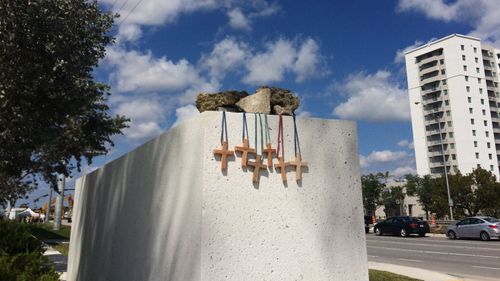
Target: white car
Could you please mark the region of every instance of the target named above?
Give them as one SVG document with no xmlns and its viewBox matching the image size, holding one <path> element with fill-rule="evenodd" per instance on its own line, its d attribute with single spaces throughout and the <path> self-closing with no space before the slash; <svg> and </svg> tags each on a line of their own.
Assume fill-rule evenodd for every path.
<svg viewBox="0 0 500 281">
<path fill-rule="evenodd" d="M 500 239 L 500 220 L 492 217 L 481 216 L 472 217 L 466 218 L 456 223 L 449 226 L 448 227 L 447 235 L 449 239 L 472 238 L 478 238 L 484 241 L 490 240 L 491 238 L 495 238 Z"/>
</svg>

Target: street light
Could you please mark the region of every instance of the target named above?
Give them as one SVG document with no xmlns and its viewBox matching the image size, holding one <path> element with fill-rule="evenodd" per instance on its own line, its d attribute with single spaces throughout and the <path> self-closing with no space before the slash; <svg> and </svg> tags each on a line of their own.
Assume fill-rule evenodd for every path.
<svg viewBox="0 0 500 281">
<path fill-rule="evenodd" d="M 451 198 L 449 184 L 448 174 L 445 155 L 444 148 L 444 146 L 441 131 L 441 123 L 438 119 L 438 117 L 436 113 L 431 113 L 438 124 L 438 131 L 442 153 L 442 158 L 444 169 L 445 178 L 447 191 L 448 203 L 450 211 L 450 219 L 454 221 L 452 206 L 453 208 L 453 202 Z M 419 105 L 421 103 L 419 102 L 415 102 L 415 105 Z M 423 105 L 422 106 L 422 112 L 424 112 Z"/>
</svg>

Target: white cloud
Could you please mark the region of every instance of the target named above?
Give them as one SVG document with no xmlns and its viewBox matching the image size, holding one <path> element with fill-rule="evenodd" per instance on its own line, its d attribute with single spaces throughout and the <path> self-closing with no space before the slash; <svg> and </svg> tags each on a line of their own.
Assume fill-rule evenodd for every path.
<svg viewBox="0 0 500 281">
<path fill-rule="evenodd" d="M 390 174 L 396 177 L 401 177 L 407 174 L 415 174 L 417 173 L 415 167 L 411 166 L 402 166 L 404 167 L 399 167 L 391 171 Z"/>
<path fill-rule="evenodd" d="M 338 90 L 348 97 L 346 101 L 340 104 L 334 108 L 333 114 L 341 118 L 376 122 L 399 121 L 407 121 L 410 119 L 409 108 L 409 104 L 407 92 L 396 82 L 391 80 L 391 74 L 386 71 L 379 71 L 374 74 L 359 73 L 354 75 L 350 75 L 342 84 L 337 86 Z"/>
<path fill-rule="evenodd" d="M 404 63 L 405 61 L 405 52 L 416 48 L 424 44 L 424 42 L 417 40 L 412 44 L 402 49 L 398 49 L 395 56 L 394 61 L 396 63 Z"/>
<path fill-rule="evenodd" d="M 405 147 L 409 149 L 413 149 L 414 147 L 414 143 L 409 141 L 405 139 L 401 140 L 396 144 L 401 147 Z"/>
<path fill-rule="evenodd" d="M 246 66 L 248 73 L 243 79 L 243 82 L 252 85 L 260 85 L 269 83 L 282 81 L 286 73 L 291 72 L 296 75 L 296 81 L 300 82 L 307 78 L 311 77 L 318 74 L 321 61 L 321 57 L 317 43 L 312 39 L 308 38 L 304 43 L 300 45 L 287 39 L 280 39 L 274 42 L 268 42 L 266 45 L 266 51 L 254 54 L 249 60 Z"/>
<path fill-rule="evenodd" d="M 250 51 L 247 44 L 243 42 L 238 42 L 233 38 L 226 38 L 215 44 L 212 52 L 208 55 L 203 55 L 200 61 L 201 66 L 209 71 L 211 77 L 218 79 L 223 78 L 228 72 L 244 65 L 247 58 L 250 54 Z"/>
<path fill-rule="evenodd" d="M 234 8 L 236 9 L 229 10 L 227 14 L 229 18 L 229 24 L 232 28 L 236 29 L 249 30 L 251 29 L 250 21 L 249 20 L 243 13 L 240 8 Z"/>
<path fill-rule="evenodd" d="M 115 111 L 117 114 L 124 115 L 131 119 L 129 126 L 131 126 L 123 131 L 126 137 L 133 140 L 139 140 L 149 138 L 160 134 L 162 130 L 160 124 L 164 119 L 164 109 L 158 100 L 151 98 L 147 99 L 143 98 L 136 98 L 119 104 Z"/>
<path fill-rule="evenodd" d="M 423 14 L 427 17 L 431 19 L 447 22 L 457 22 L 467 24 L 473 29 L 469 34 L 490 42 L 499 48 L 500 44 L 500 6 L 498 0 L 457 0 L 453 2 L 445 0 L 399 0 L 397 8 L 398 12 L 408 12 L 412 11 Z"/>
<path fill-rule="evenodd" d="M 177 91 L 182 90 L 192 85 L 200 85 L 206 82 L 199 74 L 194 66 L 184 59 L 174 62 L 165 57 L 155 58 L 149 50 L 143 53 L 135 50 L 129 51 L 118 47 L 108 49 L 107 56 L 105 62 L 107 66 L 113 68 L 111 77 L 119 92 L 138 91 L 158 91 L 162 90 L 173 91 Z"/>
<path fill-rule="evenodd" d="M 172 126 L 173 127 L 189 119 L 196 117 L 200 114 L 196 106 L 192 105 L 187 105 L 176 109 L 176 120 Z"/>
<path fill-rule="evenodd" d="M 297 58 L 294 65 L 294 71 L 297 75 L 296 82 L 301 82 L 307 78 L 315 75 L 316 71 L 321 59 L 319 53 L 319 47 L 313 39 L 309 38 L 300 48 L 297 55 Z"/>
<path fill-rule="evenodd" d="M 404 160 L 408 157 L 408 153 L 401 151 L 396 151 L 384 150 L 382 151 L 373 151 L 367 156 L 360 155 L 360 163 L 362 168 L 366 168 L 383 164 Z"/>
</svg>

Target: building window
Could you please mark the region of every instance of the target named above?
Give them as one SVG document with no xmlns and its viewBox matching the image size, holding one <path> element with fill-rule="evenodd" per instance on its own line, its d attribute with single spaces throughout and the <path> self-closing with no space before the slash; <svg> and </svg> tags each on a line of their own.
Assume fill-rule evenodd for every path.
<svg viewBox="0 0 500 281">
<path fill-rule="evenodd" d="M 445 78 L 443 81 L 442 79 L 442 84 L 445 85 L 447 85 L 447 82 Z"/>
<path fill-rule="evenodd" d="M 469 108 L 470 115 L 471 114 L 473 114 L 473 108 Z"/>
<path fill-rule="evenodd" d="M 487 121 L 485 120 L 483 122 L 485 127 L 486 125 L 487 127 Z"/>
<path fill-rule="evenodd" d="M 464 48 L 464 45 L 461 45 L 461 49 L 463 52 Z"/>
<path fill-rule="evenodd" d="M 479 75 L 480 71 L 480 68 L 476 68 L 476 71 Z"/>
<path fill-rule="evenodd" d="M 468 103 L 471 103 L 471 97 L 468 97 Z"/>
<path fill-rule="evenodd" d="M 456 160 L 456 155 L 454 154 L 452 154 L 452 160 Z"/>
<path fill-rule="evenodd" d="M 476 159 L 479 159 L 479 153 L 477 152 L 475 153 Z"/>
<path fill-rule="evenodd" d="M 442 76 L 443 75 L 445 74 L 445 70 L 443 68 L 441 71 Z"/>
<path fill-rule="evenodd" d="M 470 87 L 468 86 L 466 86 L 466 91 L 469 92 L 470 92 Z"/>
<path fill-rule="evenodd" d="M 494 166 L 492 165 L 490 165 L 490 170 L 493 171 L 494 171 Z"/>
<path fill-rule="evenodd" d="M 448 90 L 446 88 L 444 91 L 443 89 L 444 95 L 448 95 Z"/>
<path fill-rule="evenodd" d="M 486 114 L 486 110 L 483 109 L 482 112 L 483 116 L 487 115 Z"/>
<path fill-rule="evenodd" d="M 447 124 L 448 127 L 452 127 L 452 122 L 450 121 L 448 121 Z"/>
<path fill-rule="evenodd" d="M 445 105 L 448 106 L 449 104 L 449 100 L 445 100 Z"/>
<path fill-rule="evenodd" d="M 480 100 L 482 105 L 484 105 L 484 99 L 482 99 Z"/>
<path fill-rule="evenodd" d="M 487 148 L 491 148 L 490 142 L 487 142 Z"/>
<path fill-rule="evenodd" d="M 472 125 L 474 125 L 474 119 L 472 119 L 474 118 L 470 119 Z"/>
<path fill-rule="evenodd" d="M 490 154 L 492 153 L 488 154 L 489 160 L 492 160 L 492 154 Z"/>
<path fill-rule="evenodd" d="M 477 168 L 481 168 L 481 165 L 479 164 L 477 164 Z"/>
<path fill-rule="evenodd" d="M 468 82 L 469 78 L 468 80 L 469 77 L 468 76 L 464 76 L 465 81 Z"/>
<path fill-rule="evenodd" d="M 478 59 L 479 58 L 475 57 L 475 62 L 478 63 Z"/>
<path fill-rule="evenodd" d="M 455 146 L 454 143 L 451 143 L 450 146 L 451 149 L 454 149 Z"/>
<path fill-rule="evenodd" d="M 477 53 L 477 48 L 475 46 L 473 49 L 474 53 Z"/>
<path fill-rule="evenodd" d="M 479 88 L 479 93 L 482 94 L 483 94 L 483 89 L 481 88 Z"/>
<path fill-rule="evenodd" d="M 462 60 L 465 61 L 466 60 L 466 56 L 464 55 L 462 55 Z"/>
<path fill-rule="evenodd" d="M 449 138 L 453 138 L 453 132 L 449 132 Z"/>
<path fill-rule="evenodd" d="M 467 66 L 465 65 L 463 65 L 463 70 L 466 71 L 467 71 Z"/>
<path fill-rule="evenodd" d="M 446 115 L 449 116 L 450 116 L 450 111 L 446 111 Z"/>
<path fill-rule="evenodd" d="M 444 59 L 441 59 L 440 62 L 440 64 L 444 64 Z"/>
<path fill-rule="evenodd" d="M 485 131 L 486 138 L 487 137 L 489 137 L 489 131 Z"/>
<path fill-rule="evenodd" d="M 475 136 L 476 136 L 476 130 L 472 130 L 472 135 Z"/>
<path fill-rule="evenodd" d="M 477 141 L 474 141 L 473 145 L 474 143 L 474 147 L 477 147 Z"/>
<path fill-rule="evenodd" d="M 478 78 L 478 84 L 482 83 L 481 82 L 481 78 Z"/>
</svg>

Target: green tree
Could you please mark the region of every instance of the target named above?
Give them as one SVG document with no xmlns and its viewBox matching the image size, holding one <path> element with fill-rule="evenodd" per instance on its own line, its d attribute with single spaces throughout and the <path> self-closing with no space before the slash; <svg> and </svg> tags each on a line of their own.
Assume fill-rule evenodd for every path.
<svg viewBox="0 0 500 281">
<path fill-rule="evenodd" d="M 120 134 L 127 121 L 123 116 L 112 116 L 108 113 L 107 98 L 110 93 L 108 85 L 94 81 L 93 71 L 105 54 L 105 48 L 115 40 L 109 34 L 115 15 L 100 10 L 97 1 L 77 0 L 20 0 L 18 1 L 2 1 L 0 5 L 0 189 L 5 189 L 9 182 L 17 182 L 19 187 L 23 187 L 22 183 L 27 176 L 39 177 L 55 186 L 57 174 L 70 175 L 75 168 L 79 170 L 83 159 L 91 163 L 93 157 L 106 154 L 113 143 L 111 139 L 113 135 Z M 20 188 L 21 193 L 26 189 Z"/>
<path fill-rule="evenodd" d="M 380 205 L 384 205 L 385 209 L 386 217 L 390 217 L 389 212 L 391 210 L 397 210 L 400 215 L 402 215 L 401 208 L 402 205 L 405 198 L 405 194 L 402 186 L 393 186 L 382 191 L 381 196 Z"/>
<path fill-rule="evenodd" d="M 422 206 L 423 209 L 426 213 L 426 219 L 429 219 L 429 213 L 433 212 L 434 206 L 432 196 L 432 192 L 434 185 L 434 181 L 430 175 L 428 175 L 421 177 L 417 175 L 412 175 L 410 174 L 405 176 L 406 182 L 406 186 L 407 194 L 411 196 L 418 196 L 418 201 Z"/>
<path fill-rule="evenodd" d="M 474 189 L 475 201 L 476 206 L 483 214 L 498 217 L 500 216 L 500 184 L 497 180 L 496 176 L 491 172 L 481 168 L 479 168 L 474 170 L 471 174 L 472 184 L 472 188 Z"/>
<path fill-rule="evenodd" d="M 380 198 L 382 190 L 385 188 L 385 184 L 381 182 L 381 175 L 374 174 L 370 174 L 361 176 L 363 202 L 365 213 L 369 213 L 374 214 L 376 209 L 380 203 Z"/>
</svg>

